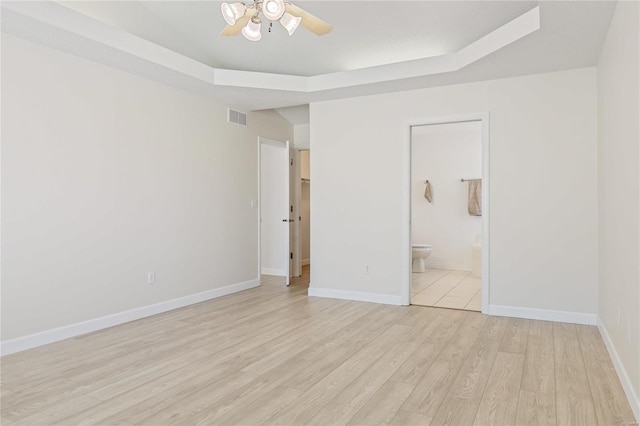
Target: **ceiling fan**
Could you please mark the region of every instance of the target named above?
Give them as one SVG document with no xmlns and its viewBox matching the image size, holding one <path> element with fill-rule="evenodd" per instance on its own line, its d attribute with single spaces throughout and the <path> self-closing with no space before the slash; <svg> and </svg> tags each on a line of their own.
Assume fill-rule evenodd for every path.
<svg viewBox="0 0 640 426">
<path fill-rule="evenodd" d="M 254 0 L 252 5 L 239 2 L 231 3 L 223 2 L 220 8 L 227 25 L 220 34 L 227 36 L 233 36 L 241 33 L 246 38 L 251 41 L 259 41 L 261 37 L 261 13 L 268 21 L 278 21 L 287 31 L 291 36 L 300 25 L 318 35 L 324 35 L 332 31 L 332 26 L 301 8 L 283 0 Z"/>
</svg>

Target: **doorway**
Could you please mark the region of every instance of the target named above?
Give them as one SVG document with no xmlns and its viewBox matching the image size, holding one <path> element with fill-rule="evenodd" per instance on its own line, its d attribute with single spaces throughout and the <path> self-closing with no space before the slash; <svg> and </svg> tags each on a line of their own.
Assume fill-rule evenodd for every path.
<svg viewBox="0 0 640 426">
<path fill-rule="evenodd" d="M 447 119 L 426 120 L 408 126 L 408 200 L 409 228 L 407 234 L 408 273 L 404 295 L 408 304 L 488 312 L 489 294 L 489 208 L 488 115 L 479 114 L 470 116 Z"/>
<path fill-rule="evenodd" d="M 259 175 L 259 275 L 275 276 L 284 277 L 285 284 L 289 285 L 291 263 L 290 248 L 290 228 L 292 220 L 290 214 L 289 169 L 290 165 L 289 142 L 283 142 L 260 137 L 258 141 Z"/>
<path fill-rule="evenodd" d="M 299 204 L 299 248 L 301 268 L 299 276 L 308 281 L 310 274 L 310 207 L 310 187 L 311 183 L 310 176 L 310 150 L 299 150 L 299 160 L 300 178 L 299 185 L 300 189 Z"/>
<path fill-rule="evenodd" d="M 309 149 L 292 149 L 293 154 L 291 163 L 293 167 L 291 177 L 291 193 L 293 202 L 291 206 L 292 216 L 294 220 L 292 223 L 291 232 L 292 263 L 291 280 L 291 284 L 308 284 L 310 276 L 310 153 Z"/>
</svg>

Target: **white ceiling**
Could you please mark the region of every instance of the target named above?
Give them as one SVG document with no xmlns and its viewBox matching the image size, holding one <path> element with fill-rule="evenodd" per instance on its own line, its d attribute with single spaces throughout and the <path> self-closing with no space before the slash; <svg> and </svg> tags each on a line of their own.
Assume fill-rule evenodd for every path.
<svg viewBox="0 0 640 426">
<path fill-rule="evenodd" d="M 387 1 L 304 1 L 296 3 L 335 26 L 330 34 L 319 37 L 301 28 L 291 37 L 277 22 L 269 33 L 264 23 L 261 42 L 250 42 L 241 36 L 225 37 L 218 35 L 226 24 L 221 16 L 219 2 L 205 1 L 81 2 L 72 1 L 65 4 L 102 20 L 106 20 L 127 31 L 216 68 L 253 71 L 307 76 L 330 73 L 405 61 L 446 54 L 458 50 L 536 6 L 538 2 L 470 1 L 451 2 Z"/>
<path fill-rule="evenodd" d="M 240 36 L 230 38 L 218 35 L 224 24 L 219 12 L 219 2 L 206 1 L 110 2 L 62 2 L 83 15 L 65 16 L 72 12 L 49 2 L 13 5 L 3 1 L 2 30 L 134 73 L 216 98 L 234 107 L 246 110 L 283 107 L 323 100 L 561 70 L 595 65 L 616 4 L 609 1 L 540 2 L 540 29 L 509 41 L 506 45 L 456 71 L 388 78 L 377 82 L 354 81 L 331 90 L 272 90 L 220 85 L 213 76 L 221 69 L 230 69 L 307 76 L 353 70 L 420 59 L 427 57 L 436 60 L 461 49 L 535 7 L 538 2 L 518 1 L 484 2 L 371 1 L 295 1 L 303 8 L 334 25 L 334 30 L 326 36 L 318 37 L 301 28 L 290 38 L 278 24 L 269 34 L 263 27 L 263 40 L 253 43 Z M 185 73 L 186 65 L 195 71 Z M 146 53 L 157 50 L 156 57 Z M 166 48 L 158 50 L 154 45 Z"/>
</svg>

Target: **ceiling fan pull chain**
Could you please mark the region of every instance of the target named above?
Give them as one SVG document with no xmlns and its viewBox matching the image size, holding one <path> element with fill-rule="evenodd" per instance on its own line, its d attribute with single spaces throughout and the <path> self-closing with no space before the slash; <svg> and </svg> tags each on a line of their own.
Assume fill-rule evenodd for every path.
<svg viewBox="0 0 640 426">
<path fill-rule="evenodd" d="M 271 31 L 273 25 L 273 22 L 270 22 L 268 30 L 268 32 L 272 32 Z"/>
</svg>

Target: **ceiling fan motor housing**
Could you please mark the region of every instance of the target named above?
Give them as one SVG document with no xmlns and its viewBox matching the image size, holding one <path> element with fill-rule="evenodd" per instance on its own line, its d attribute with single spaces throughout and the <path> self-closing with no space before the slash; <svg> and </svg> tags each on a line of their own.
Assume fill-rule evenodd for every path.
<svg viewBox="0 0 640 426">
<path fill-rule="evenodd" d="M 282 17 L 285 12 L 285 5 L 283 0 L 264 0 L 262 3 L 262 12 L 264 16 L 268 19 L 272 21 L 277 21 Z"/>
</svg>

